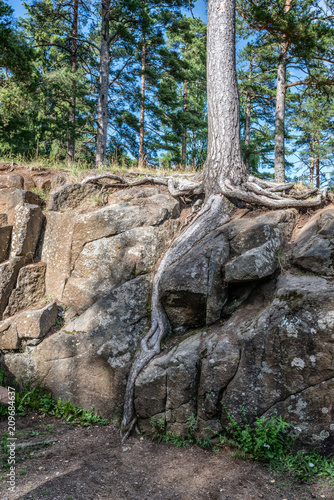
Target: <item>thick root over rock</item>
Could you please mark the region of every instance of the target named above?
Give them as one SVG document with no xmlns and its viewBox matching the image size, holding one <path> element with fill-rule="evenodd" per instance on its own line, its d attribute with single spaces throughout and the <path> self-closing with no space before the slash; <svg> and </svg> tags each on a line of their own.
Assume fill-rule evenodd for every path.
<svg viewBox="0 0 334 500">
<path fill-rule="evenodd" d="M 159 286 L 162 275 L 168 267 L 180 259 L 196 246 L 200 241 L 210 233 L 227 222 L 230 218 L 224 211 L 225 203 L 223 198 L 236 199 L 251 204 L 275 209 L 288 208 L 306 208 L 318 206 L 324 202 L 328 196 L 326 191 L 320 192 L 316 189 L 307 189 L 297 192 L 293 192 L 294 183 L 276 183 L 260 179 L 250 175 L 241 185 L 235 186 L 226 180 L 220 195 L 211 195 L 192 221 L 182 230 L 168 249 L 161 261 L 153 282 L 152 299 L 151 328 L 141 342 L 141 349 L 136 355 L 130 371 L 126 388 L 122 428 L 125 432 L 123 440 L 127 438 L 136 422 L 136 418 L 134 414 L 134 401 L 135 383 L 139 374 L 152 358 L 161 352 L 161 341 L 170 333 L 170 325 L 165 311 L 159 299 Z M 167 187 L 171 195 L 175 197 L 196 195 L 204 193 L 204 181 L 195 182 L 188 179 L 173 176 L 163 177 L 155 177 L 149 176 L 133 181 L 129 181 L 119 175 L 108 173 L 87 177 L 81 183 L 105 183 L 107 179 L 113 182 L 108 187 L 126 188 L 148 184 L 163 185 Z M 193 213 L 200 207 L 194 205 Z M 312 195 L 318 196 L 308 199 Z"/>
<path fill-rule="evenodd" d="M 151 327 L 148 333 L 141 341 L 141 350 L 136 357 L 133 363 L 128 379 L 126 390 L 122 427 L 126 428 L 132 424 L 134 412 L 134 398 L 135 382 L 137 377 L 142 370 L 154 356 L 160 353 L 161 347 L 161 341 L 170 333 L 170 327 L 168 319 L 163 307 L 160 302 L 159 297 L 159 285 L 161 277 L 166 269 L 185 255 L 198 243 L 211 232 L 227 222 L 230 218 L 223 213 L 223 198 L 218 195 L 213 195 L 207 201 L 195 218 L 185 230 L 179 234 L 177 238 L 168 249 L 161 262 L 153 282 L 152 299 Z"/>
<path fill-rule="evenodd" d="M 221 194 L 231 199 L 236 199 L 259 206 L 263 206 L 274 209 L 285 208 L 306 208 L 319 206 L 327 198 L 327 194 L 326 190 L 321 192 L 317 189 L 307 189 L 297 193 L 290 193 L 296 185 L 292 182 L 288 183 L 277 183 L 260 179 L 254 176 L 250 175 L 242 185 L 234 186 L 227 179 Z M 146 176 L 140 179 L 133 181 L 129 181 L 118 175 L 110 173 L 98 174 L 100 175 L 89 176 L 82 181 L 82 184 L 89 183 L 99 183 L 106 180 L 115 181 L 109 187 L 126 188 L 148 184 L 163 185 L 167 187 L 171 195 L 175 197 L 182 196 L 190 196 L 204 193 L 204 181 L 197 182 L 184 178 L 172 176 L 163 177 L 153 176 Z M 318 195 L 314 198 L 308 199 L 312 195 Z"/>
</svg>

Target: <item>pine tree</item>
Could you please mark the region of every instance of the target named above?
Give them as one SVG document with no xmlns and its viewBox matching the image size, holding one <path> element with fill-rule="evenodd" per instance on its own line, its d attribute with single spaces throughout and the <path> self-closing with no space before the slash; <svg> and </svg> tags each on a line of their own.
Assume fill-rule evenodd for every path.
<svg viewBox="0 0 334 500">
<path fill-rule="evenodd" d="M 75 2 L 70 4 L 64 0 L 33 0 L 30 5 L 24 4 L 29 14 L 20 22 L 25 34 L 31 41 L 35 49 L 35 74 L 38 81 L 38 103 L 36 107 L 38 126 L 36 130 L 35 138 L 39 153 L 63 159 L 67 158 L 69 163 L 74 160 L 75 148 L 79 154 L 87 153 L 85 146 L 92 132 L 91 119 L 92 107 L 89 99 L 90 83 L 88 79 L 86 61 L 90 59 L 91 46 L 84 35 L 82 19 L 84 4 Z"/>
<path fill-rule="evenodd" d="M 238 12 L 249 25 L 260 33 L 269 35 L 268 41 L 277 43 L 277 74 L 276 97 L 275 128 L 275 179 L 280 182 L 284 182 L 285 174 L 285 155 L 284 148 L 285 118 L 285 102 L 287 89 L 293 87 L 313 85 L 318 82 L 312 72 L 312 60 L 331 60 L 330 55 L 332 51 L 333 27 L 333 16 L 331 11 L 325 12 L 317 0 L 303 0 L 293 3 L 289 0 L 281 0 L 275 3 L 268 0 L 260 0 L 250 3 L 240 0 L 238 4 Z M 308 72 L 309 76 L 302 80 L 287 82 L 287 67 Z M 331 80 L 328 76 L 323 83 L 331 84 Z"/>
<path fill-rule="evenodd" d="M 301 100 L 296 106 L 296 112 L 294 118 L 294 124 L 298 132 L 298 136 L 296 140 L 296 146 L 301 149 L 300 158 L 302 165 L 302 172 L 299 177 L 304 181 L 308 182 L 310 186 L 320 188 L 321 185 L 328 183 L 328 175 L 332 169 L 332 163 L 334 156 L 334 141 L 333 137 L 334 129 L 334 120 L 333 89 L 324 92 L 319 89 L 311 89 L 301 96 Z"/>
</svg>

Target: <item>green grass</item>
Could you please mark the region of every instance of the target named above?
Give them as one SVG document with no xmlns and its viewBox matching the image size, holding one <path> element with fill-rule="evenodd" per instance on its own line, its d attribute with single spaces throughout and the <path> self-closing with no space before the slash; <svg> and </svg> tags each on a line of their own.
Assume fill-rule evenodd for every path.
<svg viewBox="0 0 334 500">
<path fill-rule="evenodd" d="M 23 165 L 29 168 L 37 168 L 58 169 L 68 171 L 70 172 L 73 181 L 79 177 L 79 172 L 92 170 L 96 170 L 95 161 L 78 160 L 70 166 L 67 165 L 67 161 L 40 157 L 30 157 L 22 155 L 13 155 L 11 156 L 0 156 L 0 162 L 9 163 L 13 162 L 19 165 Z M 108 160 L 108 164 L 104 165 L 99 171 L 104 171 L 116 173 L 127 173 L 130 171 L 146 174 L 153 174 L 157 175 L 162 174 L 193 174 L 198 173 L 198 169 L 192 170 L 188 169 L 185 171 L 183 166 L 179 164 L 178 168 L 170 168 L 162 166 L 139 168 L 136 160 L 128 161 L 118 161 L 112 158 Z"/>
<path fill-rule="evenodd" d="M 207 434 L 203 437 L 195 437 L 196 427 L 196 420 L 193 414 L 187 421 L 186 436 L 168 431 L 164 420 L 152 417 L 150 421 L 153 432 L 153 439 L 180 447 L 187 447 L 191 445 L 196 445 L 206 448 L 212 448 L 215 454 L 219 454 L 220 449 L 228 446 L 233 449 L 232 456 L 236 458 L 259 460 L 281 475 L 288 473 L 293 480 L 301 482 L 312 482 L 321 478 L 328 480 L 330 485 L 334 485 L 334 464 L 333 457 L 325 457 L 320 455 L 315 451 L 295 450 L 296 437 L 293 433 L 293 427 L 276 413 L 270 417 L 257 418 L 251 426 L 244 415 L 243 425 L 239 424 L 227 410 L 226 412 L 229 422 L 224 433 L 209 432 L 216 437 L 213 441 Z"/>
<path fill-rule="evenodd" d="M 219 435 L 220 446 L 229 445 L 235 449 L 235 456 L 242 458 L 252 458 L 268 464 L 270 468 L 282 473 L 288 473 L 295 479 L 301 482 L 310 482 L 321 477 L 327 478 L 334 486 L 334 464 L 333 457 L 326 457 L 319 455 L 316 451 L 296 450 L 296 443 L 297 437 L 294 433 L 294 428 L 280 416 L 275 412 L 271 417 L 266 417 L 256 418 L 254 424 L 250 425 L 247 420 L 244 413 L 244 421 L 242 426 L 237 423 L 230 413 L 226 411 L 229 422 L 225 435 Z"/>
<path fill-rule="evenodd" d="M 31 191 L 40 197 L 42 200 L 47 201 L 48 197 L 49 199 L 50 190 L 46 190 L 35 188 L 34 187 Z"/>
<path fill-rule="evenodd" d="M 60 419 L 64 420 L 69 423 L 78 424 L 83 426 L 96 425 L 106 425 L 110 422 L 106 419 L 102 418 L 95 413 L 92 406 L 90 411 L 78 408 L 72 403 L 68 401 L 62 401 L 61 397 L 57 401 L 53 399 L 51 393 L 46 392 L 42 387 L 32 387 L 27 384 L 25 385 L 15 384 L 16 388 L 15 397 L 15 408 L 17 416 L 24 416 L 32 411 L 53 416 Z M 5 419 L 8 414 L 8 408 L 4 405 L 0 404 L 0 419 Z M 0 369 L 0 385 L 3 385 L 4 380 L 3 371 Z"/>
</svg>

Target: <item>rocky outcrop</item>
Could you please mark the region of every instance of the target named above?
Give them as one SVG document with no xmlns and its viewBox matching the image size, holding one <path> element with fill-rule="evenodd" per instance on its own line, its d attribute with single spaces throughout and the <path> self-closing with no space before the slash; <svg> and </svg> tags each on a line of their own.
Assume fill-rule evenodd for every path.
<svg viewBox="0 0 334 500">
<path fill-rule="evenodd" d="M 23 377 L 48 388 L 56 398 L 60 397 L 64 400 L 70 400 L 80 407 L 89 410 L 93 405 L 99 414 L 107 416 L 122 409 L 127 374 L 130 368 L 130 364 L 141 337 L 147 326 L 148 318 L 148 303 L 150 291 L 150 276 L 143 276 L 136 278 L 117 288 L 107 296 L 99 299 L 94 305 L 59 331 L 48 337 L 35 348 L 30 347 L 23 353 L 5 354 L 5 363 L 8 370 L 18 378 Z"/>
<path fill-rule="evenodd" d="M 326 208 L 312 218 L 299 234 L 290 254 L 294 265 L 305 269 L 302 276 L 297 267 L 290 266 L 289 272 L 282 273 L 281 256 L 286 256 L 298 217 L 296 210 L 247 213 L 239 211 L 234 219 L 205 235 L 195 246 L 167 268 L 159 283 L 159 299 L 165 309 L 173 330 L 160 355 L 152 359 L 136 380 L 135 407 L 142 428 L 150 430 L 149 418 L 153 416 L 164 419 L 170 431 L 184 433 L 191 415 L 196 416 L 198 432 L 220 431 L 227 425 L 226 407 L 236 420 L 241 421 L 243 407 L 250 422 L 258 415 L 270 415 L 276 410 L 295 426 L 301 442 L 309 446 L 319 446 L 321 451 L 333 451 L 334 349 L 334 288 L 332 280 L 306 274 L 305 270 L 333 277 L 331 249 L 332 243 L 333 208 Z M 149 328 L 152 279 L 160 259 L 179 230 L 180 203 L 162 186 L 134 187 L 104 194 L 105 207 L 96 205 L 101 189 L 87 184 L 68 184 L 68 176 L 60 172 L 52 175 L 39 169 L 26 180 L 8 179 L 0 190 L 0 317 L 0 363 L 12 376 L 45 386 L 57 398 L 72 401 L 78 406 L 89 410 L 92 406 L 104 417 L 122 411 L 127 378 L 141 339 Z M 45 214 L 41 211 L 42 200 L 33 193 L 21 189 L 30 183 L 42 189 L 52 189 Z"/>
<path fill-rule="evenodd" d="M 20 310 L 35 304 L 39 302 L 45 296 L 45 280 L 46 264 L 41 262 L 24 266 L 20 269 L 17 280 L 16 287 L 12 292 L 9 298 L 8 305 L 4 313 L 4 318 L 14 315 Z"/>
<path fill-rule="evenodd" d="M 39 310 L 27 310 L 15 316 L 0 322 L 0 344 L 3 350 L 16 350 L 22 347 L 22 341 L 26 341 L 28 345 L 37 345 L 55 324 L 57 319 L 58 308 L 55 302 Z"/>
<path fill-rule="evenodd" d="M 175 234 L 178 224 L 174 218 L 178 215 L 179 203 L 168 194 L 161 194 L 157 188 L 133 188 L 126 193 L 131 201 L 124 201 L 124 195 L 115 194 L 112 204 L 89 213 L 69 212 L 62 213 L 53 211 L 48 214 L 42 256 L 42 261 L 47 262 L 46 281 L 46 294 L 66 304 L 71 304 L 81 313 L 101 295 L 106 294 L 113 288 L 141 274 L 152 271 L 155 264 L 163 251 Z"/>
<path fill-rule="evenodd" d="M 197 417 L 199 428 L 210 427 L 217 431 L 228 423 L 222 404 L 226 407 L 236 420 L 242 423 L 244 409 L 250 422 L 257 416 L 272 414 L 275 409 L 297 428 L 302 443 L 309 445 L 318 445 L 322 451 L 334 451 L 333 406 L 334 360 L 334 287 L 325 280 L 311 276 L 294 276 L 289 274 L 281 277 L 272 294 L 268 283 L 256 291 L 261 298 L 253 297 L 223 325 L 210 328 L 189 337 L 182 341 L 179 346 L 151 361 L 138 378 L 136 384 L 136 410 L 141 418 L 146 419 L 154 414 L 164 418 L 170 430 L 185 432 L 187 419 L 191 413 Z"/>
<path fill-rule="evenodd" d="M 222 308 L 228 297 L 227 283 L 247 282 L 261 279 L 274 273 L 278 266 L 278 253 L 283 249 L 291 235 L 296 223 L 297 213 L 295 209 L 272 212 L 255 218 L 234 220 L 218 229 L 213 231 L 196 245 L 182 258 L 168 268 L 160 280 L 160 299 L 174 328 L 191 327 L 215 323 L 220 317 Z"/>
<path fill-rule="evenodd" d="M 310 219 L 300 232 L 292 252 L 292 256 L 295 263 L 299 266 L 308 271 L 329 276 L 334 276 L 334 209 L 324 209 Z"/>
<path fill-rule="evenodd" d="M 82 198 L 75 210 L 64 210 L 66 203 L 71 204 L 69 193 L 76 193 L 76 188 L 70 189 L 66 186 L 57 190 L 57 196 L 51 195 L 53 209 L 46 212 L 46 227 L 43 235 L 41 256 L 42 262 L 22 267 L 14 289 L 11 293 L 5 315 L 9 325 L 13 313 L 41 299 L 40 292 L 57 300 L 66 309 L 60 317 L 60 321 L 65 321 L 65 326 L 42 340 L 43 334 L 23 341 L 27 336 L 13 335 L 14 328 L 7 329 L 7 350 L 11 339 L 11 349 L 25 351 L 5 353 L 5 367 L 17 378 L 25 377 L 37 384 L 42 384 L 53 392 L 54 396 L 73 401 L 79 406 L 89 409 L 93 406 L 100 413 L 107 416 L 122 409 L 127 374 L 140 339 L 147 327 L 150 301 L 151 274 L 156 263 L 173 237 L 178 227 L 179 202 L 163 188 L 135 188 L 109 195 L 108 206 L 101 208 L 89 206 L 90 195 Z M 24 318 L 25 311 L 14 317 Z"/>
</svg>

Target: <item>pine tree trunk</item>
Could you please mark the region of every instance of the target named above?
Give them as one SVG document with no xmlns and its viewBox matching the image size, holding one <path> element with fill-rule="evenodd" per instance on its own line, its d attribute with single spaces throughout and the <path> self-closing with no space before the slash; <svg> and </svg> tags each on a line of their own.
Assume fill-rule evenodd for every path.
<svg viewBox="0 0 334 500">
<path fill-rule="evenodd" d="M 248 172 L 250 169 L 249 159 L 250 155 L 248 148 L 250 143 L 250 128 L 251 106 L 251 96 L 250 91 L 247 91 L 246 96 L 246 106 L 245 127 L 245 142 L 244 140 L 245 148 L 245 165 Z"/>
<path fill-rule="evenodd" d="M 312 140 L 310 140 L 309 145 L 309 147 L 311 154 L 310 162 L 309 166 L 310 176 L 310 187 L 313 188 L 314 182 L 314 166 L 315 162 L 314 155 L 314 151 L 312 145 Z"/>
<path fill-rule="evenodd" d="M 145 80 L 146 58 L 146 39 L 144 30 L 143 28 L 142 43 L 141 70 L 141 84 L 140 107 L 140 123 L 139 146 L 139 151 L 138 166 L 143 168 L 144 164 L 144 146 L 145 124 Z"/>
<path fill-rule="evenodd" d="M 187 157 L 187 127 L 185 124 L 184 127 L 182 135 L 182 163 L 184 167 L 186 167 Z M 187 113 L 188 109 L 188 105 L 187 101 L 188 95 L 188 90 L 187 81 L 185 80 L 183 84 L 183 114 Z"/>
<path fill-rule="evenodd" d="M 248 89 L 246 93 L 246 104 L 245 127 L 245 139 L 244 143 L 245 147 L 245 165 L 248 172 L 250 168 L 249 162 L 250 154 L 250 153 L 248 149 L 249 148 L 250 140 L 250 130 L 251 108 L 251 91 Z M 253 62 L 254 61 L 250 60 L 249 73 L 249 78 L 248 76 L 249 83 L 251 83 L 252 71 Z"/>
<path fill-rule="evenodd" d="M 275 182 L 285 182 L 285 156 L 284 133 L 285 111 L 286 83 L 286 57 L 288 45 L 288 42 L 284 42 L 279 45 L 279 61 L 277 73 L 276 105 L 275 116 Z"/>
<path fill-rule="evenodd" d="M 97 132 L 96 159 L 96 166 L 100 167 L 104 164 L 106 157 L 107 136 L 108 118 L 108 98 L 109 76 L 109 24 L 110 4 L 110 0 L 102 0 L 102 21 L 101 38 L 100 61 L 100 81 L 99 88 L 98 109 Z"/>
<path fill-rule="evenodd" d="M 285 126 L 284 128 L 285 120 L 285 109 L 286 87 L 286 76 L 287 54 L 289 45 L 284 36 L 279 46 L 279 59 L 277 73 L 276 105 L 275 116 L 275 181 L 285 183 L 285 149 L 284 140 Z M 285 0 L 284 13 L 288 13 L 290 10 L 292 0 Z"/>
<path fill-rule="evenodd" d="M 219 193 L 224 186 L 224 181 L 228 179 L 235 184 L 239 184 L 245 179 L 247 172 L 242 159 L 240 140 L 240 130 L 239 99 L 236 70 L 235 51 L 235 0 L 210 0 L 208 4 L 207 70 L 208 112 L 208 151 L 205 170 L 205 191 L 207 197 L 215 193 Z"/>
<path fill-rule="evenodd" d="M 196 133 L 197 132 L 193 131 L 192 136 L 192 168 L 195 169 L 195 165 L 196 149 Z"/>
<path fill-rule="evenodd" d="M 320 188 L 320 167 L 319 148 L 319 133 L 317 130 L 316 148 L 316 186 L 319 190 Z"/>
<path fill-rule="evenodd" d="M 69 167 L 74 160 L 75 154 L 75 126 L 76 104 L 76 99 L 75 95 L 76 87 L 76 82 L 74 78 L 72 81 L 72 91 L 73 93 L 70 99 L 70 118 L 69 116 L 70 126 L 68 144 L 68 150 L 67 163 Z M 77 69 L 77 46 L 78 24 L 78 0 L 74 0 L 73 10 L 72 29 L 71 54 L 71 68 L 73 73 L 75 73 Z"/>
</svg>

